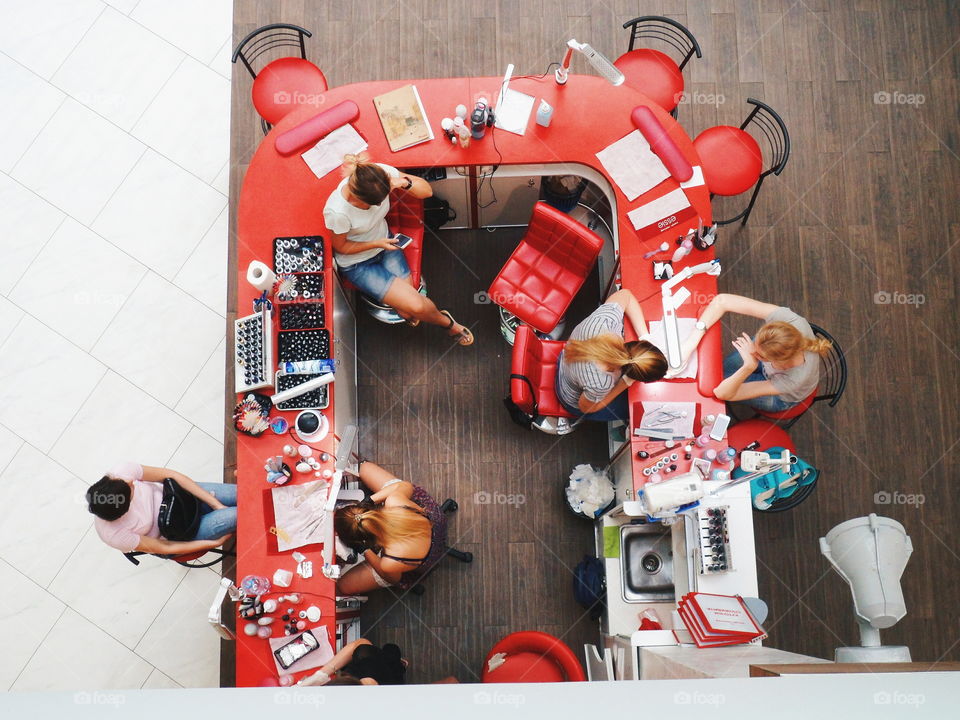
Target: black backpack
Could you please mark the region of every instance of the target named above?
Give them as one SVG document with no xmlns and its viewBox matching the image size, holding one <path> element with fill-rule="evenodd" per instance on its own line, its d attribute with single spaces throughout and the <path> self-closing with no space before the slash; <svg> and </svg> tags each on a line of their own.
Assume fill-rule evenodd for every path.
<svg viewBox="0 0 960 720">
<path fill-rule="evenodd" d="M 441 226 L 457 218 L 457 212 L 452 208 L 447 200 L 436 196 L 432 196 L 424 199 L 424 224 L 429 228 L 434 231 L 438 230 Z"/>
<path fill-rule="evenodd" d="M 601 616 L 606 606 L 606 576 L 604 562 L 594 556 L 585 555 L 583 559 L 578 563 L 574 570 L 573 588 L 576 601 L 583 607 L 590 610 L 591 619 L 596 620 Z"/>
<path fill-rule="evenodd" d="M 163 482 L 163 491 L 162 500 L 158 516 L 158 523 L 161 536 L 172 541 L 190 541 L 195 538 L 201 517 L 200 502 L 195 496 L 181 488 L 173 478 L 166 478 Z"/>
</svg>

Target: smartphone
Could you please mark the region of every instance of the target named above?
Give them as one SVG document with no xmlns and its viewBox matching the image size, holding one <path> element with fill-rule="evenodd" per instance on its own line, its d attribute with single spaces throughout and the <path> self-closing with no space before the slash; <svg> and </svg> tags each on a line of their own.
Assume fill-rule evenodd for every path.
<svg viewBox="0 0 960 720">
<path fill-rule="evenodd" d="M 319 643 L 311 631 L 306 631 L 297 638 L 275 650 L 274 653 L 280 666 L 285 670 L 291 666 L 298 660 L 319 647 Z"/>
<path fill-rule="evenodd" d="M 398 249 L 405 249 L 409 244 L 413 242 L 412 238 L 402 233 L 395 233 L 392 238 L 395 244 Z"/>
</svg>

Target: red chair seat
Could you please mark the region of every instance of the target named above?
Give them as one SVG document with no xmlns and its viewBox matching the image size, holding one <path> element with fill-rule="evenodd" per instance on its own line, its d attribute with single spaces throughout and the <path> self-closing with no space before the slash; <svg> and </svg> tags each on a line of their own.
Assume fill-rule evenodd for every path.
<svg viewBox="0 0 960 720">
<path fill-rule="evenodd" d="M 565 342 L 540 339 L 529 325 L 520 325 L 517 330 L 512 353 L 511 374 L 524 376 L 530 381 L 530 385 L 518 378 L 511 378 L 510 388 L 513 401 L 527 413 L 533 414 L 535 402 L 537 413 L 547 417 L 559 417 L 570 418 L 575 417 L 563 408 L 555 393 L 555 381 L 559 357 Z"/>
<path fill-rule="evenodd" d="M 765 419 L 755 418 L 731 425 L 728 431 L 728 445 L 740 451 L 754 441 L 759 441 L 761 450 L 772 447 L 783 447 L 795 453 L 796 449 L 786 430 Z"/>
<path fill-rule="evenodd" d="M 530 683 L 575 681 L 586 681 L 586 676 L 580 663 L 573 651 L 559 639 L 546 633 L 534 631 L 513 632 L 501 640 L 493 647 L 485 660 L 481 680 L 485 683 Z M 490 657 L 503 652 L 506 656 L 503 663 L 492 671 L 488 669 Z"/>
<path fill-rule="evenodd" d="M 603 239 L 570 216 L 542 202 L 537 202 L 525 236 L 492 283 L 488 292 L 493 301 L 539 331 L 549 333 L 555 328 L 584 282 L 594 264 L 603 244 Z"/>
<path fill-rule="evenodd" d="M 746 191 L 758 181 L 762 170 L 762 152 L 756 140 L 746 132 L 738 128 L 730 126 L 715 126 L 704 131 L 694 139 L 694 146 L 700 158 L 705 181 L 710 192 L 723 196 L 734 196 Z"/>
<path fill-rule="evenodd" d="M 816 390 L 796 405 L 786 410 L 777 412 L 768 412 L 757 410 L 758 414 L 766 418 L 777 420 L 784 420 L 798 417 L 804 413 L 811 405 L 816 395 Z"/>
<path fill-rule="evenodd" d="M 625 53 L 613 63 L 625 75 L 625 84 L 641 92 L 651 99 L 667 112 L 672 112 L 682 98 L 684 87 L 684 81 L 682 73 L 678 66 L 668 55 L 653 49 L 641 48 Z"/>
<path fill-rule="evenodd" d="M 307 60 L 297 57 L 285 57 L 273 61 L 267 65 L 257 74 L 252 86 L 252 101 L 259 115 L 268 122 L 275 125 L 292 110 L 302 104 L 314 105 L 319 109 L 321 100 L 318 96 L 327 90 L 327 82 L 319 68 Z"/>
</svg>

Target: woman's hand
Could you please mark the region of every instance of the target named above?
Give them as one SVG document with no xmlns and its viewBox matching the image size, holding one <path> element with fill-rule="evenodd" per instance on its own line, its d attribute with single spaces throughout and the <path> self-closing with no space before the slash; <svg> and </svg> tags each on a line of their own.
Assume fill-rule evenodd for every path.
<svg viewBox="0 0 960 720">
<path fill-rule="evenodd" d="M 401 174 L 397 177 L 390 177 L 390 186 L 391 190 L 404 189 L 402 190 L 410 189 L 407 187 L 408 183 L 408 178 L 403 174 Z"/>
<path fill-rule="evenodd" d="M 388 238 L 385 238 L 380 240 L 372 241 L 368 243 L 359 243 L 368 248 L 381 248 L 385 250 L 397 250 L 399 249 L 396 244 L 396 240 Z"/>
<path fill-rule="evenodd" d="M 743 360 L 743 366 L 753 371 L 757 368 L 759 362 L 755 354 L 756 350 L 755 345 L 751 337 L 744 332 L 740 336 L 733 340 L 732 345 L 738 352 Z"/>
</svg>

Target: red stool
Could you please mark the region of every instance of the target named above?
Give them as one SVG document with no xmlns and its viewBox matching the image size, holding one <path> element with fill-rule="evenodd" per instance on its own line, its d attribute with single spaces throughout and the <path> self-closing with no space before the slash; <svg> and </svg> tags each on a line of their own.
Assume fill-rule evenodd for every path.
<svg viewBox="0 0 960 720">
<path fill-rule="evenodd" d="M 728 431 L 728 443 L 730 447 L 740 450 L 755 441 L 759 442 L 761 449 L 772 447 L 783 447 L 795 453 L 796 449 L 786 430 L 767 420 L 755 418 L 733 424 Z"/>
<path fill-rule="evenodd" d="M 790 139 L 785 123 L 773 109 L 760 101 L 750 98 L 747 102 L 755 106 L 739 128 L 730 126 L 718 126 L 707 129 L 694 139 L 694 146 L 700 158 L 705 182 L 712 195 L 729 196 L 738 195 L 754 187 L 748 206 L 739 214 L 727 220 L 715 221 L 717 225 L 728 224 L 742 219 L 742 225 L 746 224 L 765 177 L 771 173 L 779 175 L 786 165 L 790 151 Z M 759 142 L 745 130 L 752 123 L 769 148 L 770 166 L 763 170 L 763 154 Z"/>
<path fill-rule="evenodd" d="M 523 631 L 510 634 L 498 642 L 491 650 L 484 662 L 481 680 L 485 683 L 533 683 L 579 681 L 586 681 L 586 676 L 580 663 L 573 651 L 559 639 L 546 633 L 534 631 Z M 504 662 L 493 670 L 489 670 L 489 662 L 492 657 L 500 652 L 506 655 Z"/>
<path fill-rule="evenodd" d="M 669 18 L 657 16 L 642 16 L 624 23 L 623 28 L 632 28 L 628 50 L 613 63 L 625 75 L 625 83 L 645 94 L 662 108 L 676 117 L 676 108 L 683 95 L 684 87 L 683 69 L 692 56 L 702 57 L 700 47 L 693 35 L 683 25 Z M 637 39 L 650 39 L 664 42 L 683 57 L 679 63 L 664 52 L 647 48 L 633 49 Z"/>
<path fill-rule="evenodd" d="M 555 381 L 559 357 L 565 342 L 541 339 L 529 325 L 520 325 L 517 330 L 513 347 L 511 364 L 510 395 L 513 402 L 525 412 L 535 418 L 533 426 L 549 434 L 566 434 L 576 426 L 564 421 L 575 416 L 567 412 L 560 403 L 555 391 Z"/>
<path fill-rule="evenodd" d="M 265 133 L 290 112 L 301 105 L 312 105 L 318 108 L 322 100 L 321 96 L 327 89 L 327 83 L 322 71 L 306 59 L 304 38 L 313 36 L 309 31 L 296 25 L 277 23 L 258 28 L 241 40 L 234 52 L 232 62 L 240 61 L 253 78 L 252 95 L 253 104 L 261 118 L 261 125 Z M 273 54 L 278 48 L 291 47 L 299 49 L 299 57 L 283 57 L 267 63 L 258 72 L 255 67 L 265 54 Z"/>
<path fill-rule="evenodd" d="M 488 291 L 490 298 L 506 310 L 543 333 L 550 333 L 557 325 L 586 279 L 603 246 L 604 239 L 570 216 L 542 202 L 535 205 L 526 234 L 492 283 Z"/>
</svg>

